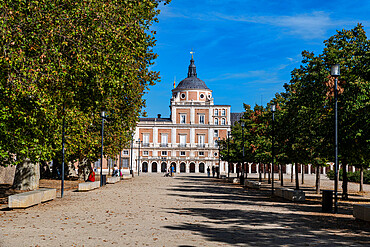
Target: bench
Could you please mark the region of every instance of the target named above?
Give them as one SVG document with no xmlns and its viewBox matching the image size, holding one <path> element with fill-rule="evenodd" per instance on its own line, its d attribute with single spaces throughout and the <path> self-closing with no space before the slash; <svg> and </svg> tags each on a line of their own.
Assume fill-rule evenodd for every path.
<svg viewBox="0 0 370 247">
<path fill-rule="evenodd" d="M 100 181 L 97 181 L 93 182 L 89 182 L 79 183 L 78 186 L 78 191 L 87 191 L 92 190 L 96 188 L 100 187 Z"/>
<path fill-rule="evenodd" d="M 249 180 L 245 180 L 244 182 L 244 186 L 250 188 L 256 189 L 260 189 L 261 185 L 261 182 L 253 181 Z"/>
<path fill-rule="evenodd" d="M 131 179 L 132 177 L 132 175 L 130 174 L 123 174 L 121 178 L 123 180 Z"/>
<path fill-rule="evenodd" d="M 291 201 L 305 201 L 305 192 L 304 194 L 303 190 L 297 190 L 286 188 L 281 187 L 279 188 L 275 188 L 274 191 L 274 195 L 278 196 Z"/>
<path fill-rule="evenodd" d="M 8 199 L 8 207 L 11 208 L 25 208 L 48 201 L 52 200 L 56 198 L 56 189 L 42 188 L 37 190 L 25 192 L 9 196 Z"/>
<path fill-rule="evenodd" d="M 108 177 L 106 183 L 111 184 L 112 184 L 116 183 L 120 181 L 120 177 Z"/>
<path fill-rule="evenodd" d="M 366 221 L 370 221 L 370 204 L 354 204 L 353 207 L 353 215 L 356 219 L 360 219 Z"/>
</svg>

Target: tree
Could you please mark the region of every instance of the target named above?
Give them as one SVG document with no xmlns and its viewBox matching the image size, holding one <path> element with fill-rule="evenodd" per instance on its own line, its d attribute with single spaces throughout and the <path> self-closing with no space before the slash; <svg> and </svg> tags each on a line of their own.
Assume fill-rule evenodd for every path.
<svg viewBox="0 0 370 247">
<path fill-rule="evenodd" d="M 159 73 L 148 69 L 157 55 L 151 49 L 155 44 L 154 32 L 149 29 L 159 12 L 158 8 L 159 2 L 169 3 L 170 1 L 151 0 L 111 2 L 97 1 L 91 2 L 57 1 L 46 0 L 25 2 L 20 0 L 0 2 L 0 44 L 2 48 L 0 55 L 0 101 L 1 113 L 0 137 L 1 141 L 0 160 L 1 165 L 18 165 L 28 158 L 33 164 L 43 160 L 51 160 L 61 148 L 61 138 L 62 118 L 66 119 L 67 127 L 66 131 L 67 135 L 66 154 L 70 161 L 86 158 L 92 160 L 98 160 L 100 111 L 106 110 L 112 119 L 106 126 L 105 155 L 110 156 L 117 154 L 130 139 L 130 132 L 135 126 L 145 102 L 142 98 L 145 91 L 159 79 Z"/>
</svg>

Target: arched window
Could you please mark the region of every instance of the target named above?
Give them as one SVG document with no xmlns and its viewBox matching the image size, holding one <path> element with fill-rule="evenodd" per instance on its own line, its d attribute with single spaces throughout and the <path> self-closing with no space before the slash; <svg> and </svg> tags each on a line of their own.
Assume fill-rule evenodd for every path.
<svg viewBox="0 0 370 247">
<path fill-rule="evenodd" d="M 217 116 L 218 116 L 218 109 L 215 109 L 214 111 L 214 115 Z"/>
<path fill-rule="evenodd" d="M 222 118 L 221 123 L 221 125 L 226 125 L 226 119 L 224 118 Z"/>
<path fill-rule="evenodd" d="M 214 124 L 217 125 L 219 124 L 218 118 L 215 118 L 214 120 Z"/>
</svg>

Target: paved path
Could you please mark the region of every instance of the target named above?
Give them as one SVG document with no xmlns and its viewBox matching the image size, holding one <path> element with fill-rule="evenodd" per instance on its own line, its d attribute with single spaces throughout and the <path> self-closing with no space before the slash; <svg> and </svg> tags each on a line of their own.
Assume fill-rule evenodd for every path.
<svg viewBox="0 0 370 247">
<path fill-rule="evenodd" d="M 157 175 L 142 175 L 131 180 L 112 185 L 90 192 L 80 192 L 66 191 L 64 199 L 58 198 L 53 201 L 22 210 L 0 211 L 0 246 L 137 246 L 336 246 L 370 246 L 370 223 L 355 221 L 349 208 L 342 208 L 338 216 L 320 213 L 320 205 L 316 202 L 308 202 L 296 204 L 280 200 L 276 198 L 271 199 L 269 191 L 246 190 L 230 184 L 223 184 L 220 180 L 210 179 L 203 176 L 195 176 L 183 175 L 170 178 Z"/>
</svg>

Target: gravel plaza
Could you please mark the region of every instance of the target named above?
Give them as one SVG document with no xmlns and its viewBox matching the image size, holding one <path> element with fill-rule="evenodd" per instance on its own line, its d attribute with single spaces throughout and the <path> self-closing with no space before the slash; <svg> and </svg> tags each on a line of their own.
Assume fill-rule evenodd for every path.
<svg viewBox="0 0 370 247">
<path fill-rule="evenodd" d="M 64 197 L 45 203 L 25 209 L 9 210 L 0 210 L 0 247 L 21 246 L 268 246 L 370 246 L 370 223 L 354 219 L 352 215 L 352 204 L 339 202 L 339 214 L 321 213 L 321 201 L 309 196 L 305 202 L 294 203 L 275 197 L 271 197 L 270 185 L 265 184 L 261 190 L 245 189 L 238 185 L 223 182 L 219 179 L 198 175 L 181 174 L 174 177 L 164 177 L 160 174 L 140 174 L 140 176 L 88 192 L 66 191 Z M 332 181 L 322 178 L 322 186 L 332 186 Z M 315 177 L 306 176 L 305 186 L 309 186 Z M 357 189 L 356 185 L 350 185 L 350 192 Z M 370 203 L 366 198 L 361 202 L 352 203 Z M 365 190 L 370 191 L 367 184 Z"/>
</svg>

